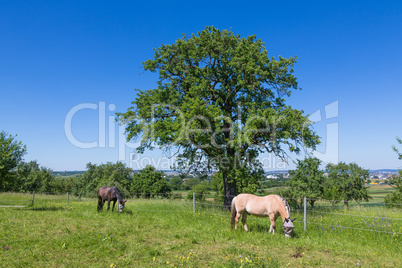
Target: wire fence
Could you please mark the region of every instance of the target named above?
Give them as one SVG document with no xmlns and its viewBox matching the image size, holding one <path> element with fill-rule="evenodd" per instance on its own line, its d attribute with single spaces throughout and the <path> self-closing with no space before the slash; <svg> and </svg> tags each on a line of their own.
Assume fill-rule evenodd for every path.
<svg viewBox="0 0 402 268">
<path fill-rule="evenodd" d="M 311 200 L 304 197 L 303 201 L 288 199 L 291 209 L 291 217 L 299 219 L 294 222 L 304 226 L 304 231 L 307 232 L 314 229 L 324 232 L 341 232 L 347 229 L 397 235 L 402 235 L 402 204 L 396 204 L 398 208 L 387 209 L 384 203 L 376 203 L 374 207 L 372 203 L 351 203 L 348 210 L 341 206 L 334 206 L 333 200 L 317 200 L 314 207 L 309 206 L 307 201 Z M 191 212 L 229 218 L 229 208 L 223 204 L 224 196 L 214 195 L 202 195 L 182 193 L 174 195 L 168 195 L 157 193 L 148 195 L 149 198 L 144 198 L 140 195 L 134 193 L 129 200 L 128 207 L 135 211 L 147 211 L 177 213 L 187 213 Z M 25 207 L 36 210 L 47 209 L 51 210 L 58 209 L 68 209 L 78 204 L 92 204 L 96 209 L 97 199 L 93 198 L 76 196 L 69 193 L 60 194 L 48 193 L 36 193 L 34 192 L 30 194 L 12 193 L 0 193 L 0 207 Z M 249 217 L 249 221 L 267 220 L 261 218 L 253 217 Z"/>
</svg>

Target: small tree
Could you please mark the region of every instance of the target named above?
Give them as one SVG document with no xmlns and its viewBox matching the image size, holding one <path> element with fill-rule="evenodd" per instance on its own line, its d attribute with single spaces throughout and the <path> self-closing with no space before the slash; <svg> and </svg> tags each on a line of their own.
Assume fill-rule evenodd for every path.
<svg viewBox="0 0 402 268">
<path fill-rule="evenodd" d="M 393 175 L 393 177 L 388 179 L 388 182 L 390 186 L 396 189 L 395 191 L 388 194 L 386 196 L 384 200 L 386 204 L 386 207 L 389 208 L 395 207 L 400 208 L 402 207 L 402 170 L 399 170 L 399 175 Z"/>
<path fill-rule="evenodd" d="M 5 191 L 12 190 L 13 186 L 13 180 L 16 178 L 12 172 L 22 160 L 24 155 L 26 154 L 26 146 L 19 141 L 14 138 L 17 136 L 12 136 L 8 134 L 4 131 L 0 131 L 0 191 Z"/>
<path fill-rule="evenodd" d="M 193 193 L 195 193 L 195 198 L 198 200 L 205 200 L 205 197 L 208 193 L 209 195 L 209 186 L 207 182 L 203 182 L 193 186 L 191 190 L 187 192 L 187 199 L 192 199 L 193 197 Z"/>
<path fill-rule="evenodd" d="M 369 175 L 368 171 L 360 167 L 354 163 L 347 164 L 342 162 L 338 164 L 328 164 L 326 168 L 328 173 L 327 187 L 333 188 L 337 189 L 340 199 L 344 201 L 344 205 L 347 209 L 350 201 L 355 201 L 359 202 L 363 200 L 368 201 L 370 197 L 368 193 L 367 187 L 363 186 Z"/>
<path fill-rule="evenodd" d="M 173 190 L 180 190 L 183 184 L 183 180 L 179 177 L 175 177 L 169 180 L 169 184 Z"/>
<path fill-rule="evenodd" d="M 27 163 L 25 162 L 20 162 L 17 167 L 15 171 L 15 180 L 16 184 L 13 189 L 13 190 L 21 192 L 28 192 L 37 191 L 42 192 L 51 193 L 55 192 L 55 178 L 51 170 L 45 167 L 39 165 L 37 161 L 31 161 Z"/>
<path fill-rule="evenodd" d="M 82 196 L 95 195 L 99 187 L 106 186 L 110 187 L 115 185 L 123 195 L 128 195 L 130 192 L 131 174 L 132 170 L 126 167 L 123 163 L 119 162 L 113 163 L 107 162 L 109 163 L 98 165 L 90 163 L 87 164 L 87 171 L 82 175 L 75 179 L 73 185 L 72 190 L 75 195 Z"/>
<path fill-rule="evenodd" d="M 169 197 L 171 193 L 171 188 L 168 183 L 164 179 L 164 173 L 160 171 L 156 171 L 156 169 L 152 166 L 148 165 L 142 170 L 134 175 L 132 180 L 131 187 L 131 191 L 138 197 L 142 196 L 146 198 L 150 198 L 152 196 L 157 195 Z"/>
<path fill-rule="evenodd" d="M 392 178 L 388 178 L 388 183 L 391 187 L 395 188 L 396 191 L 393 192 L 389 194 L 385 197 L 385 201 L 386 205 L 388 208 L 393 207 L 402 207 L 402 170 L 399 170 L 399 175 L 393 175 Z M 402 160 L 402 153 L 400 153 L 398 149 L 394 146 L 393 145 L 393 149 L 398 155 L 398 159 Z M 402 139 L 398 137 L 397 138 L 398 143 L 402 145 Z"/>
<path fill-rule="evenodd" d="M 290 180 L 286 183 L 288 184 L 291 197 L 299 201 L 301 205 L 304 197 L 308 198 L 308 201 L 312 208 L 314 208 L 314 204 L 316 200 L 322 198 L 324 189 L 324 181 L 325 179 L 323 171 L 318 169 L 321 163 L 321 161 L 317 158 L 308 157 L 303 160 L 297 160 L 296 170 L 292 170 L 289 172 L 290 176 Z"/>
<path fill-rule="evenodd" d="M 184 184 L 183 183 L 185 190 L 189 190 L 193 188 L 195 186 L 201 183 L 200 182 L 197 178 L 191 178 L 189 179 L 185 179 Z"/>
</svg>

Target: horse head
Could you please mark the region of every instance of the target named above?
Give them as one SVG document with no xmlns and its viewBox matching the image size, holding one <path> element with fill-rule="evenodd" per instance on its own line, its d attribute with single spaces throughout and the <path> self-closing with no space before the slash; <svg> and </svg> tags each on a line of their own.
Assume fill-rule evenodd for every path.
<svg viewBox="0 0 402 268">
<path fill-rule="evenodd" d="M 291 220 L 290 218 L 286 218 L 283 223 L 282 228 L 285 234 L 285 237 L 290 237 L 292 232 L 294 228 L 293 221 L 297 220 L 296 219 L 296 218 Z"/>
<path fill-rule="evenodd" d="M 121 213 L 122 212 L 126 202 L 128 201 L 126 200 L 124 201 L 119 201 L 118 206 L 119 212 Z"/>
</svg>

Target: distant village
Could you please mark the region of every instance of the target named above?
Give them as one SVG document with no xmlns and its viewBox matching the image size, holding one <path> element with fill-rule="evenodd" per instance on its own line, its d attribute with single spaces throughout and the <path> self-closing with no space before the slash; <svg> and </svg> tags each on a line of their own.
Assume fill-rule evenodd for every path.
<svg viewBox="0 0 402 268">
<path fill-rule="evenodd" d="M 393 176 L 398 174 L 398 170 L 396 169 L 385 169 L 383 170 L 369 170 L 369 174 L 368 181 L 364 184 L 369 185 L 374 185 L 372 186 L 387 184 L 387 179 L 392 177 Z M 279 171 L 269 171 L 265 172 L 265 176 L 267 180 L 286 180 L 290 178 L 288 169 L 287 170 Z M 179 176 L 181 172 L 175 171 L 164 171 L 166 176 Z M 195 177 L 197 177 L 196 176 L 192 174 L 188 174 L 185 178 Z M 207 176 L 211 176 L 215 173 L 211 173 Z M 329 174 L 325 173 L 323 174 L 326 176 Z"/>
<path fill-rule="evenodd" d="M 369 170 L 369 176 L 368 181 L 364 184 L 373 186 L 387 184 L 387 180 L 393 176 L 398 174 L 398 169 L 383 169 L 381 170 Z M 285 181 L 290 178 L 288 170 L 279 170 L 277 171 L 266 171 L 265 176 L 267 181 L 272 180 L 278 180 Z M 57 171 L 52 173 L 57 176 L 78 176 L 86 171 Z M 166 170 L 162 170 L 165 174 L 166 177 L 178 177 L 182 174 L 178 171 Z M 197 178 L 197 175 L 193 174 L 186 174 L 183 179 L 184 181 L 193 178 Z M 209 177 L 213 176 L 216 172 L 211 172 L 206 175 Z M 139 172 L 139 170 L 134 170 L 133 173 Z M 323 174 L 327 176 L 329 174 L 325 173 Z"/>
</svg>

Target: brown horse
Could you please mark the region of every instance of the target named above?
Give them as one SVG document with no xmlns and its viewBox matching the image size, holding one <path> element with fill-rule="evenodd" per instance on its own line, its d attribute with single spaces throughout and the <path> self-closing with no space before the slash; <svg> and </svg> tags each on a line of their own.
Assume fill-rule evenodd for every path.
<svg viewBox="0 0 402 268">
<path fill-rule="evenodd" d="M 118 206 L 119 212 L 122 212 L 125 204 L 128 200 L 123 201 L 123 200 L 120 193 L 116 187 L 107 187 L 103 186 L 105 187 L 100 187 L 98 190 L 98 211 L 102 211 L 105 201 L 108 201 L 108 211 L 110 208 L 110 202 L 113 201 L 113 203 L 112 212 L 113 212 L 115 205 L 116 201 L 119 200 Z"/>
<path fill-rule="evenodd" d="M 286 200 L 278 195 L 270 195 L 262 197 L 249 194 L 240 194 L 232 200 L 231 209 L 231 225 L 237 229 L 238 221 L 242 215 L 242 221 L 245 231 L 249 231 L 246 224 L 247 216 L 249 214 L 254 215 L 260 217 L 269 217 L 271 222 L 269 232 L 275 233 L 275 223 L 278 216 L 281 216 L 283 223 L 282 228 L 284 232 L 286 237 L 290 237 L 294 227 L 293 222 L 296 219 L 290 220 L 290 207 Z"/>
</svg>

